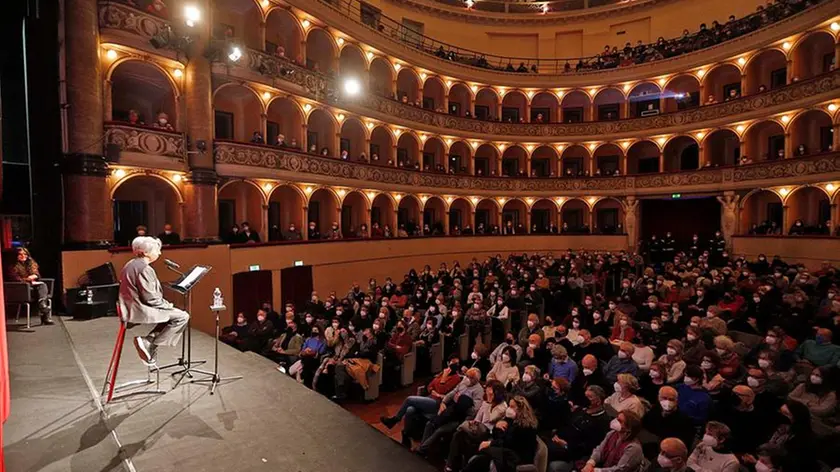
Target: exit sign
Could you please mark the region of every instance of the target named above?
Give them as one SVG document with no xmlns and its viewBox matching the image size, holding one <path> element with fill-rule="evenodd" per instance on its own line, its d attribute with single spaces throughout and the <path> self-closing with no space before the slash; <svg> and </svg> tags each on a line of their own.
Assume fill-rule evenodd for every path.
<svg viewBox="0 0 840 472">
<path fill-rule="evenodd" d="M 672 199 L 679 199 L 681 198 L 681 194 L 679 193 L 673 193 L 671 196 Z"/>
<path fill-rule="evenodd" d="M 249 267 L 249 271 L 260 271 L 260 265 L 250 265 Z"/>
</svg>

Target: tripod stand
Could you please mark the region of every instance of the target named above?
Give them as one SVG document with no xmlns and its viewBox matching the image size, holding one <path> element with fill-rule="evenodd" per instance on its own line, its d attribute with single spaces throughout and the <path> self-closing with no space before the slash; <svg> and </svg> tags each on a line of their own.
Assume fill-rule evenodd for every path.
<svg viewBox="0 0 840 472">
<path fill-rule="evenodd" d="M 214 370 L 212 373 L 195 369 L 198 372 L 207 374 L 212 376 L 209 378 L 191 380 L 190 383 L 199 383 L 210 382 L 210 394 L 213 395 L 217 386 L 222 382 L 242 379 L 242 376 L 220 377 L 219 372 L 219 347 L 220 325 L 220 312 L 227 309 L 224 305 L 215 305 L 210 307 L 215 315 L 215 335 L 214 358 Z"/>
</svg>

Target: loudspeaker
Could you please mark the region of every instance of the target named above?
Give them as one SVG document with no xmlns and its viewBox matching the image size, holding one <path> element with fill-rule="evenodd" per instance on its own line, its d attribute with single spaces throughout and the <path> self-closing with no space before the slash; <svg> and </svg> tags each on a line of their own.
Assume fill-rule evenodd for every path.
<svg viewBox="0 0 840 472">
<path fill-rule="evenodd" d="M 99 285 L 108 285 L 118 283 L 118 281 L 115 269 L 112 263 L 108 262 L 108 263 L 89 269 L 79 281 L 79 285 L 83 287 Z"/>
<path fill-rule="evenodd" d="M 106 144 L 105 153 L 105 157 L 108 162 L 118 163 L 120 159 L 120 155 L 123 148 L 118 144 L 112 143 Z"/>
</svg>

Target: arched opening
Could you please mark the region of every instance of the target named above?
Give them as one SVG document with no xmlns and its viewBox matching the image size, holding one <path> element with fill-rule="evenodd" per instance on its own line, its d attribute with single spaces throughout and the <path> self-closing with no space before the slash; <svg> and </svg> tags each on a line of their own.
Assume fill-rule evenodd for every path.
<svg viewBox="0 0 840 472">
<path fill-rule="evenodd" d="M 429 197 L 425 202 L 423 214 L 424 235 L 434 234 L 435 235 L 440 235 L 445 234 L 444 221 L 444 216 L 446 212 L 446 206 L 443 200 L 438 197 Z M 426 228 L 428 225 L 428 231 Z"/>
<path fill-rule="evenodd" d="M 633 174 L 655 173 L 660 171 L 659 147 L 651 141 L 643 140 L 635 143 L 627 150 L 627 174 Z"/>
<path fill-rule="evenodd" d="M 745 138 L 746 146 L 746 155 L 754 162 L 760 162 L 770 160 L 784 159 L 785 141 L 784 130 L 782 126 L 776 121 L 769 120 L 754 124 L 747 130 Z"/>
<path fill-rule="evenodd" d="M 786 204 L 789 214 L 788 221 L 790 226 L 789 233 L 795 234 L 801 232 L 808 234 L 816 234 L 823 233 L 827 228 L 831 228 L 831 207 L 829 197 L 822 189 L 812 186 L 805 186 L 795 190 L 787 197 Z M 797 226 L 797 222 L 801 222 L 801 226 Z"/>
<path fill-rule="evenodd" d="M 339 222 L 338 215 L 339 203 L 337 197 L 331 190 L 325 188 L 321 188 L 314 191 L 310 197 L 307 212 L 307 218 L 308 222 L 316 222 L 319 230 L 322 235 L 326 235 L 330 232 L 334 225 L 338 228 Z"/>
<path fill-rule="evenodd" d="M 371 132 L 370 155 L 372 164 L 383 166 L 394 167 L 394 153 L 393 138 L 391 133 L 385 126 L 378 126 Z"/>
<path fill-rule="evenodd" d="M 502 229 L 503 234 L 511 235 L 514 234 L 527 234 L 529 226 L 527 219 L 527 205 L 519 199 L 511 199 L 504 204 L 502 211 L 503 228 Z"/>
<path fill-rule="evenodd" d="M 742 203 L 740 219 L 741 226 L 740 231 L 741 234 L 781 234 L 781 230 L 783 223 L 783 205 L 779 196 L 774 192 L 767 190 L 761 190 L 746 196 Z"/>
<path fill-rule="evenodd" d="M 531 210 L 531 233 L 546 234 L 557 233 L 559 230 L 557 205 L 553 201 L 546 199 L 540 199 L 533 204 Z"/>
<path fill-rule="evenodd" d="M 393 201 L 388 195 L 380 193 L 373 199 L 371 210 L 371 224 L 374 228 L 377 224 L 387 237 L 393 237 L 396 233 L 396 214 Z"/>
<path fill-rule="evenodd" d="M 582 91 L 578 90 L 574 90 L 566 94 L 563 98 L 561 103 L 562 113 L 562 121 L 565 123 L 578 123 L 586 121 L 591 121 L 590 111 L 591 105 L 591 101 L 589 95 Z"/>
<path fill-rule="evenodd" d="M 295 226 L 296 231 L 300 231 L 302 235 L 307 233 L 309 221 L 304 221 L 304 205 L 305 207 L 304 199 L 299 190 L 289 185 L 280 185 L 273 190 L 269 196 L 268 213 L 268 238 L 272 241 L 281 240 L 283 232 L 289 230 L 291 224 Z M 316 231 L 321 232 L 324 228 L 320 226 L 317 221 L 314 221 Z"/>
<path fill-rule="evenodd" d="M 330 74 L 335 72 L 336 47 L 332 37 L 328 32 L 320 28 L 312 28 L 309 32 L 306 39 L 306 67 L 314 71 L 326 74 Z"/>
<path fill-rule="evenodd" d="M 339 57 L 339 74 L 343 77 L 354 77 L 364 83 L 366 76 L 367 62 L 363 52 L 362 52 L 357 45 L 346 43 L 341 50 Z"/>
<path fill-rule="evenodd" d="M 591 232 L 590 227 L 590 211 L 588 205 L 582 200 L 575 198 L 564 203 L 561 210 L 561 233 L 566 234 L 588 234 Z"/>
<path fill-rule="evenodd" d="M 419 79 L 415 72 L 408 68 L 402 68 L 397 75 L 397 98 L 403 103 L 420 107 L 421 106 L 419 94 L 420 85 L 419 84 Z"/>
<path fill-rule="evenodd" d="M 700 85 L 699 81 L 694 75 L 688 74 L 684 74 L 671 79 L 666 86 L 664 94 L 665 98 L 665 107 L 664 112 L 668 113 L 698 107 L 701 99 L 699 95 Z"/>
<path fill-rule="evenodd" d="M 677 136 L 668 141 L 663 151 L 664 162 L 666 171 L 680 171 L 695 170 L 699 168 L 699 147 L 696 141 L 691 136 Z"/>
<path fill-rule="evenodd" d="M 631 91 L 629 97 L 629 101 L 631 108 L 630 115 L 634 117 L 652 116 L 661 113 L 660 106 L 660 89 L 656 84 L 648 82 L 644 82 L 635 86 Z"/>
<path fill-rule="evenodd" d="M 462 141 L 456 141 L 450 146 L 449 153 L 449 160 L 448 164 L 450 173 L 457 174 L 472 174 L 472 162 L 471 149 L 469 145 Z"/>
<path fill-rule="evenodd" d="M 291 148 L 300 148 L 303 136 L 301 136 L 304 117 L 299 107 L 296 102 L 289 98 L 283 97 L 279 97 L 271 101 L 267 109 L 267 127 L 266 144 L 278 144 L 278 137 L 282 138 L 284 145 Z"/>
<path fill-rule="evenodd" d="M 465 198 L 456 198 L 450 203 L 449 216 L 449 234 L 454 234 L 459 231 L 463 233 L 466 230 L 473 231 L 471 226 L 472 210 L 470 203 Z"/>
<path fill-rule="evenodd" d="M 581 145 L 572 145 L 565 149 L 562 154 L 561 165 L 562 176 L 568 177 L 585 176 L 589 175 L 590 163 L 590 154 L 588 150 Z"/>
<path fill-rule="evenodd" d="M 527 176 L 527 151 L 519 145 L 514 145 L 506 148 L 502 156 L 502 176 L 508 177 Z"/>
<path fill-rule="evenodd" d="M 807 111 L 798 115 L 790 126 L 791 128 L 790 136 L 792 140 L 794 158 L 822 152 L 829 152 L 832 148 L 834 131 L 831 118 L 826 112 L 817 109 Z"/>
<path fill-rule="evenodd" d="M 369 90 L 374 93 L 393 99 L 395 98 L 392 90 L 393 82 L 393 69 L 389 62 L 384 58 L 380 57 L 375 57 L 371 62 L 369 78 L 370 76 Z"/>
<path fill-rule="evenodd" d="M 559 113 L 559 104 L 556 94 L 549 92 L 539 92 L 532 99 L 531 104 L 530 123 L 552 123 L 560 121 Z"/>
<path fill-rule="evenodd" d="M 340 146 L 341 150 L 340 156 L 344 159 L 346 151 L 348 160 L 360 162 L 368 162 L 366 144 L 366 130 L 363 124 L 357 119 L 348 117 L 343 122 L 341 128 Z"/>
<path fill-rule="evenodd" d="M 259 143 L 259 138 L 263 138 L 261 126 L 262 103 L 253 90 L 247 87 L 236 84 L 231 84 L 218 89 L 214 98 L 214 115 L 215 139 L 230 140 Z"/>
<path fill-rule="evenodd" d="M 263 228 L 263 212 L 264 198 L 262 192 L 255 184 L 239 180 L 225 185 L 218 191 L 218 203 L 220 234 L 226 234 L 235 223 L 241 225 L 246 221 L 252 232 L 258 233 L 263 241 L 267 239 L 267 228 Z"/>
<path fill-rule="evenodd" d="M 521 91 L 513 90 L 505 94 L 502 100 L 502 122 L 515 123 L 525 122 L 528 117 L 526 118 L 527 98 Z"/>
<path fill-rule="evenodd" d="M 798 43 L 793 53 L 793 77 L 800 80 L 808 79 L 829 72 L 837 65 L 835 62 L 835 41 L 831 34 L 825 31 L 819 31 L 810 34 Z"/>
<path fill-rule="evenodd" d="M 719 129 L 708 135 L 703 143 L 703 161 L 706 165 L 715 166 L 732 166 L 737 164 L 740 157 L 740 139 L 736 133 L 729 129 Z"/>
<path fill-rule="evenodd" d="M 447 172 L 447 164 L 445 156 L 445 145 L 441 140 L 435 137 L 426 139 L 423 149 L 423 171 L 428 172 L 432 172 L 443 173 Z"/>
<path fill-rule="evenodd" d="M 303 33 L 297 19 L 289 10 L 282 8 L 275 8 L 270 11 L 266 20 L 266 38 L 265 51 L 278 57 L 284 57 L 299 64 L 302 63 L 302 51 Z"/>
<path fill-rule="evenodd" d="M 540 146 L 533 151 L 531 157 L 531 177 L 555 177 L 557 173 L 559 156 L 554 148 L 546 145 L 547 146 Z"/>
<path fill-rule="evenodd" d="M 175 103 L 175 93 L 171 81 L 160 69 L 148 63 L 133 60 L 120 63 L 113 71 L 110 78 L 111 84 L 111 102 L 110 119 L 133 125 L 144 125 L 174 132 L 178 127 L 178 115 Z M 165 120 L 159 122 L 159 117 Z"/>
<path fill-rule="evenodd" d="M 483 144 L 475 151 L 474 167 L 475 165 L 474 175 L 479 176 L 497 176 L 499 171 L 499 157 L 498 150 L 491 144 Z"/>
<path fill-rule="evenodd" d="M 706 97 L 702 97 L 704 105 L 708 105 L 722 102 L 730 96 L 732 90 L 735 90 L 737 96 L 741 96 L 741 72 L 734 64 L 722 64 L 707 73 L 704 80 Z"/>
<path fill-rule="evenodd" d="M 593 208 L 595 215 L 593 233 L 604 234 L 624 234 L 624 230 L 623 226 L 624 216 L 623 208 L 620 202 L 612 198 L 603 198 L 596 203 Z"/>
<path fill-rule="evenodd" d="M 595 176 L 615 176 L 621 174 L 623 153 L 619 146 L 611 143 L 607 143 L 598 147 L 594 152 L 593 158 L 595 159 Z"/>
<path fill-rule="evenodd" d="M 446 92 L 445 85 L 439 77 L 429 77 L 425 82 L 423 88 L 423 102 L 422 104 L 424 109 L 433 110 L 440 113 L 446 113 L 445 99 L 447 95 Z"/>
<path fill-rule="evenodd" d="M 746 68 L 746 89 L 745 93 L 749 95 L 777 88 L 786 85 L 787 79 L 787 60 L 784 53 L 777 49 L 768 49 L 760 53 L 751 59 Z M 728 98 L 732 98 L 730 91 Z"/>
<path fill-rule="evenodd" d="M 470 108 L 471 98 L 471 92 L 465 84 L 461 83 L 454 83 L 449 91 L 448 100 L 448 114 L 456 116 L 471 116 Z"/>
<path fill-rule="evenodd" d="M 124 180 L 113 192 L 113 206 L 114 240 L 119 243 L 129 245 L 136 235 L 136 227 L 143 224 L 147 229 L 146 235 L 157 235 L 164 231 L 164 224 L 171 224 L 175 232 L 182 234 L 182 215 L 179 195 L 172 185 L 157 177 L 142 175 Z"/>
<path fill-rule="evenodd" d="M 367 225 L 367 202 L 366 197 L 357 191 L 352 191 L 347 194 L 342 201 L 341 216 L 341 223 L 342 234 L 344 238 L 351 238 L 362 237 L 364 232 L 368 238 L 370 234 L 370 229 Z"/>
<path fill-rule="evenodd" d="M 475 217 L 476 231 L 477 234 L 490 234 L 498 231 L 501 220 L 501 215 L 499 207 L 495 200 L 489 199 L 482 199 L 476 206 L 476 213 Z"/>
<path fill-rule="evenodd" d="M 475 118 L 490 121 L 496 121 L 500 119 L 497 115 L 499 100 L 498 95 L 492 89 L 484 88 L 477 92 L 475 102 Z"/>
<path fill-rule="evenodd" d="M 336 124 L 330 112 L 323 109 L 313 109 L 310 114 L 307 123 L 307 147 L 308 152 L 331 157 L 335 157 L 337 150 L 333 148 L 336 134 Z"/>
<path fill-rule="evenodd" d="M 598 92 L 594 99 L 595 110 L 597 121 L 608 121 L 617 120 L 624 116 L 624 111 L 625 101 L 624 96 L 621 91 L 613 88 L 605 88 Z"/>
<path fill-rule="evenodd" d="M 400 135 L 398 140 L 397 151 L 397 162 L 399 167 L 409 169 L 420 170 L 419 152 L 420 153 L 419 147 L 420 145 L 418 139 L 411 133 L 405 132 Z"/>
<path fill-rule="evenodd" d="M 262 13 L 255 1 L 219 0 L 214 2 L 215 10 L 212 15 L 208 14 L 206 18 L 214 18 L 221 19 L 213 26 L 214 39 L 223 39 L 247 48 L 258 50 L 264 50 L 259 28 L 255 27 L 262 22 Z"/>
<path fill-rule="evenodd" d="M 408 236 L 417 235 L 422 228 L 421 217 L 421 202 L 414 195 L 407 195 L 399 201 L 398 210 L 398 224 L 400 229 L 405 230 Z"/>
</svg>

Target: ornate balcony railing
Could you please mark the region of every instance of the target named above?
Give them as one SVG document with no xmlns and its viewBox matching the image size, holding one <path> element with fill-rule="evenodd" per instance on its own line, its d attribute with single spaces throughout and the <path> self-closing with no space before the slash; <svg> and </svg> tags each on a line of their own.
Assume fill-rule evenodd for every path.
<svg viewBox="0 0 840 472">
<path fill-rule="evenodd" d="M 302 179 L 320 177 L 324 180 L 345 179 L 358 181 L 360 188 L 366 183 L 419 188 L 436 188 L 457 193 L 474 191 L 497 192 L 577 193 L 600 192 L 607 194 L 660 194 L 691 187 L 693 191 L 730 190 L 754 187 L 763 181 L 773 179 L 773 185 L 783 185 L 787 183 L 801 183 L 811 178 L 834 179 L 840 177 L 840 151 L 778 161 L 772 161 L 734 167 L 712 167 L 689 171 L 608 177 L 558 178 L 517 178 L 438 174 L 351 162 L 269 146 L 223 141 L 215 141 L 215 163 L 255 167 L 296 173 Z"/>
<path fill-rule="evenodd" d="M 184 161 L 186 156 L 185 138 L 182 133 L 168 131 L 142 126 L 132 126 L 124 123 L 110 122 L 105 124 L 105 139 L 104 143 L 106 150 L 109 145 L 118 145 L 122 152 L 132 152 L 155 156 L 163 156 Z"/>
<path fill-rule="evenodd" d="M 167 21 L 159 17 L 144 12 L 126 4 L 118 1 L 100 1 L 98 5 L 99 21 L 99 25 L 100 29 L 112 29 L 126 32 L 150 39 L 163 33 L 169 30 L 170 25 Z"/>
<path fill-rule="evenodd" d="M 822 100 L 824 95 L 836 94 L 840 89 L 840 69 L 812 78 L 760 93 L 713 105 L 706 105 L 680 111 L 645 117 L 606 121 L 571 123 L 507 123 L 459 117 L 417 107 L 384 97 L 371 92 L 348 102 L 340 100 L 335 79 L 300 66 L 284 58 L 280 58 L 249 49 L 247 67 L 260 74 L 286 81 L 303 88 L 316 99 L 362 114 L 369 111 L 427 126 L 447 129 L 456 132 L 479 134 L 486 137 L 499 136 L 508 136 L 541 138 L 606 136 L 680 127 L 705 127 L 709 122 L 729 117 L 734 121 L 746 120 L 749 114 L 759 113 L 772 107 L 805 101 L 811 98 Z"/>
</svg>

